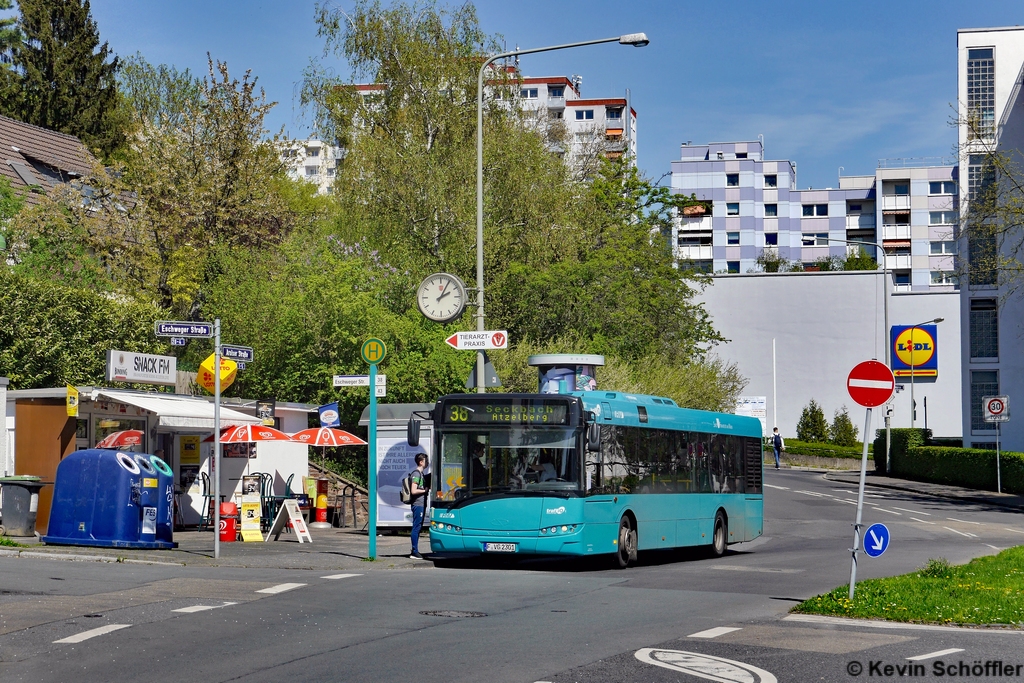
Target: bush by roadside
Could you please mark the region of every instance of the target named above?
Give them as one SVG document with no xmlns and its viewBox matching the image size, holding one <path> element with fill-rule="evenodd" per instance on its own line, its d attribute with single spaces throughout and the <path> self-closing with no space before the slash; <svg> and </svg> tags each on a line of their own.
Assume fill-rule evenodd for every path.
<svg viewBox="0 0 1024 683">
<path fill-rule="evenodd" d="M 834 458 L 860 458 L 862 454 L 862 445 L 850 446 L 841 446 L 829 443 L 807 442 L 788 438 L 785 442 L 785 454 L 812 456 Z M 766 447 L 766 454 L 771 454 L 771 445 Z M 869 453 L 871 448 L 869 444 Z"/>
</svg>

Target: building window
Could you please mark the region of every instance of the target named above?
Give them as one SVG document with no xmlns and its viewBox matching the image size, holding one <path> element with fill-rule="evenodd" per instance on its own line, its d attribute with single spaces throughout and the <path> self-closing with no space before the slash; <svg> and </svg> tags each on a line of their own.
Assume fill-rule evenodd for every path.
<svg viewBox="0 0 1024 683">
<path fill-rule="evenodd" d="M 969 122 L 968 129 L 968 139 L 982 138 L 989 139 L 994 137 L 995 106 L 994 61 L 994 48 L 977 48 L 968 50 L 967 71 L 967 105 Z"/>
<path fill-rule="evenodd" d="M 970 354 L 972 359 L 983 358 L 998 358 L 999 349 L 998 342 L 998 309 L 996 299 L 971 299 L 970 306 L 969 326 L 970 342 Z"/>
<path fill-rule="evenodd" d="M 808 204 L 802 206 L 802 215 L 805 217 L 811 217 L 816 216 L 820 217 L 824 216 L 828 216 L 828 204 Z"/>
<path fill-rule="evenodd" d="M 594 116 L 594 110 L 576 110 L 576 120 L 593 120 Z"/>
<path fill-rule="evenodd" d="M 848 214 L 859 214 L 862 210 L 862 204 L 848 204 Z"/>
<path fill-rule="evenodd" d="M 777 188 L 777 174 L 772 174 L 770 175 L 764 175 L 764 188 Z"/>
<path fill-rule="evenodd" d="M 736 216 L 740 214 L 739 207 L 739 203 L 726 203 L 727 211 L 727 215 L 732 216 Z"/>
<path fill-rule="evenodd" d="M 764 217 L 778 217 L 778 204 L 764 204 Z"/>
<path fill-rule="evenodd" d="M 748 157 L 748 153 L 746 152 L 737 152 L 735 156 L 736 156 L 737 159 L 747 159 Z"/>
<path fill-rule="evenodd" d="M 982 371 L 976 370 L 971 372 L 971 403 L 970 410 L 972 431 L 985 431 L 994 430 L 994 423 L 989 423 L 984 421 L 982 401 L 984 397 L 998 395 L 999 391 L 998 371 L 990 370 Z"/>
<path fill-rule="evenodd" d="M 929 214 L 929 225 L 955 225 L 958 221 L 957 212 L 953 211 L 931 211 Z"/>
<path fill-rule="evenodd" d="M 934 195 L 952 195 L 956 193 L 956 183 L 952 181 L 934 181 L 929 183 L 929 194 Z"/>
<path fill-rule="evenodd" d="M 307 177 L 315 176 L 319 174 L 319 167 L 313 166 L 305 166 L 305 173 Z"/>
<path fill-rule="evenodd" d="M 764 242 L 765 246 L 778 246 L 778 233 L 764 233 Z"/>
<path fill-rule="evenodd" d="M 549 119 L 559 120 L 563 118 L 563 111 L 549 111 Z"/>
<path fill-rule="evenodd" d="M 610 120 L 620 120 L 622 117 L 622 109 L 608 109 L 606 112 L 606 118 Z"/>
<path fill-rule="evenodd" d="M 932 241 L 930 244 L 930 255 L 952 255 L 956 254 L 956 241 Z"/>
<path fill-rule="evenodd" d="M 309 157 L 319 157 L 320 152 L 320 148 L 306 148 L 306 155 Z"/>
<path fill-rule="evenodd" d="M 539 92 L 537 88 L 523 88 L 521 91 L 521 97 L 524 99 L 538 99 Z"/>
<path fill-rule="evenodd" d="M 334 168 L 328 168 L 327 171 L 327 176 L 332 177 L 336 176 L 335 175 L 336 169 Z"/>
<path fill-rule="evenodd" d="M 739 187 L 739 174 L 732 173 L 730 174 L 726 174 L 726 183 L 727 187 Z"/>
<path fill-rule="evenodd" d="M 739 261 L 727 261 L 727 273 L 740 273 L 740 266 Z"/>
<path fill-rule="evenodd" d="M 550 97 L 555 98 L 560 98 L 564 97 L 564 86 L 549 86 L 548 93 Z"/>
<path fill-rule="evenodd" d="M 829 242 L 829 238 L 828 233 L 817 233 L 815 234 L 803 234 L 801 238 L 802 242 L 802 246 L 828 246 Z"/>
<path fill-rule="evenodd" d="M 956 273 L 952 271 L 930 271 L 930 284 L 934 286 L 955 286 L 957 283 Z"/>
<path fill-rule="evenodd" d="M 740 241 L 740 236 L 739 232 L 727 232 L 727 245 L 739 245 Z"/>
</svg>

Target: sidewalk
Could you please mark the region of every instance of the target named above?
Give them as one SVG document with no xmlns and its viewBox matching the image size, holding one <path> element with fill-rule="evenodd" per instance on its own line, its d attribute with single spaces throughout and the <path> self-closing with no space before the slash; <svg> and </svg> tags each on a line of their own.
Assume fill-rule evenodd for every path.
<svg viewBox="0 0 1024 683">
<path fill-rule="evenodd" d="M 869 471 L 866 477 L 866 484 L 871 486 L 911 492 L 931 496 L 954 499 L 995 506 L 1013 508 L 1024 511 L 1024 496 L 1017 494 L 999 493 L 965 488 L 956 486 L 914 481 L 879 475 Z M 824 474 L 827 480 L 855 486 L 859 486 L 859 472 L 845 472 L 829 471 Z"/>
<path fill-rule="evenodd" d="M 386 569 L 433 567 L 432 562 L 410 559 L 410 539 L 407 531 L 393 535 L 386 530 L 379 530 L 376 562 L 366 561 L 369 539 L 366 533 L 351 528 L 341 529 L 333 528 L 324 530 L 310 529 L 313 543 L 298 543 L 294 534 L 282 534 L 278 541 L 244 543 L 240 542 L 220 543 L 220 559 L 213 558 L 214 534 L 210 531 L 176 531 L 173 538 L 180 546 L 172 550 L 154 550 L 46 545 L 33 538 L 16 538 L 12 539 L 29 547 L 23 548 L 0 547 L 0 556 L 49 557 L 71 561 L 95 561 L 184 565 L 188 566 L 334 570 L 355 570 L 364 571 Z M 424 533 L 419 541 L 421 552 L 429 550 L 429 536 Z"/>
</svg>

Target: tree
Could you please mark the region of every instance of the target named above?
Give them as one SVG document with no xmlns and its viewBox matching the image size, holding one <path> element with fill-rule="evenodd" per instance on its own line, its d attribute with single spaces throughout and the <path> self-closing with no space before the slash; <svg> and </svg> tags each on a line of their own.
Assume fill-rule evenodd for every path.
<svg viewBox="0 0 1024 683">
<path fill-rule="evenodd" d="M 0 105 L 4 114 L 29 123 L 79 137 L 88 146 L 107 156 L 122 142 L 122 126 L 117 115 L 119 111 L 116 78 L 119 61 L 109 50 L 107 43 L 100 44 L 98 28 L 92 18 L 89 0 L 19 0 L 21 14 L 18 27 L 24 38 L 11 47 L 11 59 L 14 69 L 3 74 L 7 81 Z"/>
<path fill-rule="evenodd" d="M 851 447 L 857 445 L 858 428 L 854 426 L 850 418 L 845 404 L 841 409 L 835 411 L 833 421 L 829 428 L 829 437 L 828 441 L 840 446 L 847 446 Z"/>
<path fill-rule="evenodd" d="M 804 408 L 797 425 L 797 437 L 799 441 L 826 443 L 829 439 L 829 428 L 822 409 L 813 398 Z"/>
<path fill-rule="evenodd" d="M 22 38 L 21 32 L 18 26 L 18 21 L 17 17 L 9 17 L 0 20 L 0 68 L 6 69 L 10 68 L 13 48 L 21 42 Z M 13 0 L 0 0 L 0 11 L 10 11 L 14 6 Z"/>
<path fill-rule="evenodd" d="M 802 267 L 798 262 L 794 262 L 781 256 L 776 248 L 763 248 L 756 259 L 757 267 L 763 272 L 769 273 L 790 272 L 802 271 Z"/>
</svg>

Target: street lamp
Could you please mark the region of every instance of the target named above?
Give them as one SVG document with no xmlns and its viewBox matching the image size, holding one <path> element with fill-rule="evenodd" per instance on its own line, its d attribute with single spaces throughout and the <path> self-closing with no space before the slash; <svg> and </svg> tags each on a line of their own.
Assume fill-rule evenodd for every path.
<svg viewBox="0 0 1024 683">
<path fill-rule="evenodd" d="M 911 428 L 913 429 L 915 424 L 916 410 L 916 402 L 914 396 L 914 381 L 915 375 L 913 354 L 915 345 L 914 340 L 914 332 L 918 326 L 928 324 L 937 324 L 943 322 L 945 318 L 939 317 L 931 320 L 916 324 L 911 326 L 909 335 L 910 357 L 911 398 Z"/>
<path fill-rule="evenodd" d="M 485 71 L 495 61 L 507 57 L 565 49 L 612 42 L 637 47 L 644 47 L 650 42 L 645 33 L 622 34 L 615 37 L 530 49 L 517 50 L 501 53 L 487 58 L 481 66 L 478 77 L 477 104 L 477 155 L 476 186 L 477 212 L 476 216 L 477 296 L 477 331 L 485 330 L 484 314 L 484 270 L 483 247 L 483 88 Z M 484 351 L 477 352 L 477 367 L 476 371 L 477 389 L 479 393 L 485 393 L 485 368 Z"/>
</svg>

